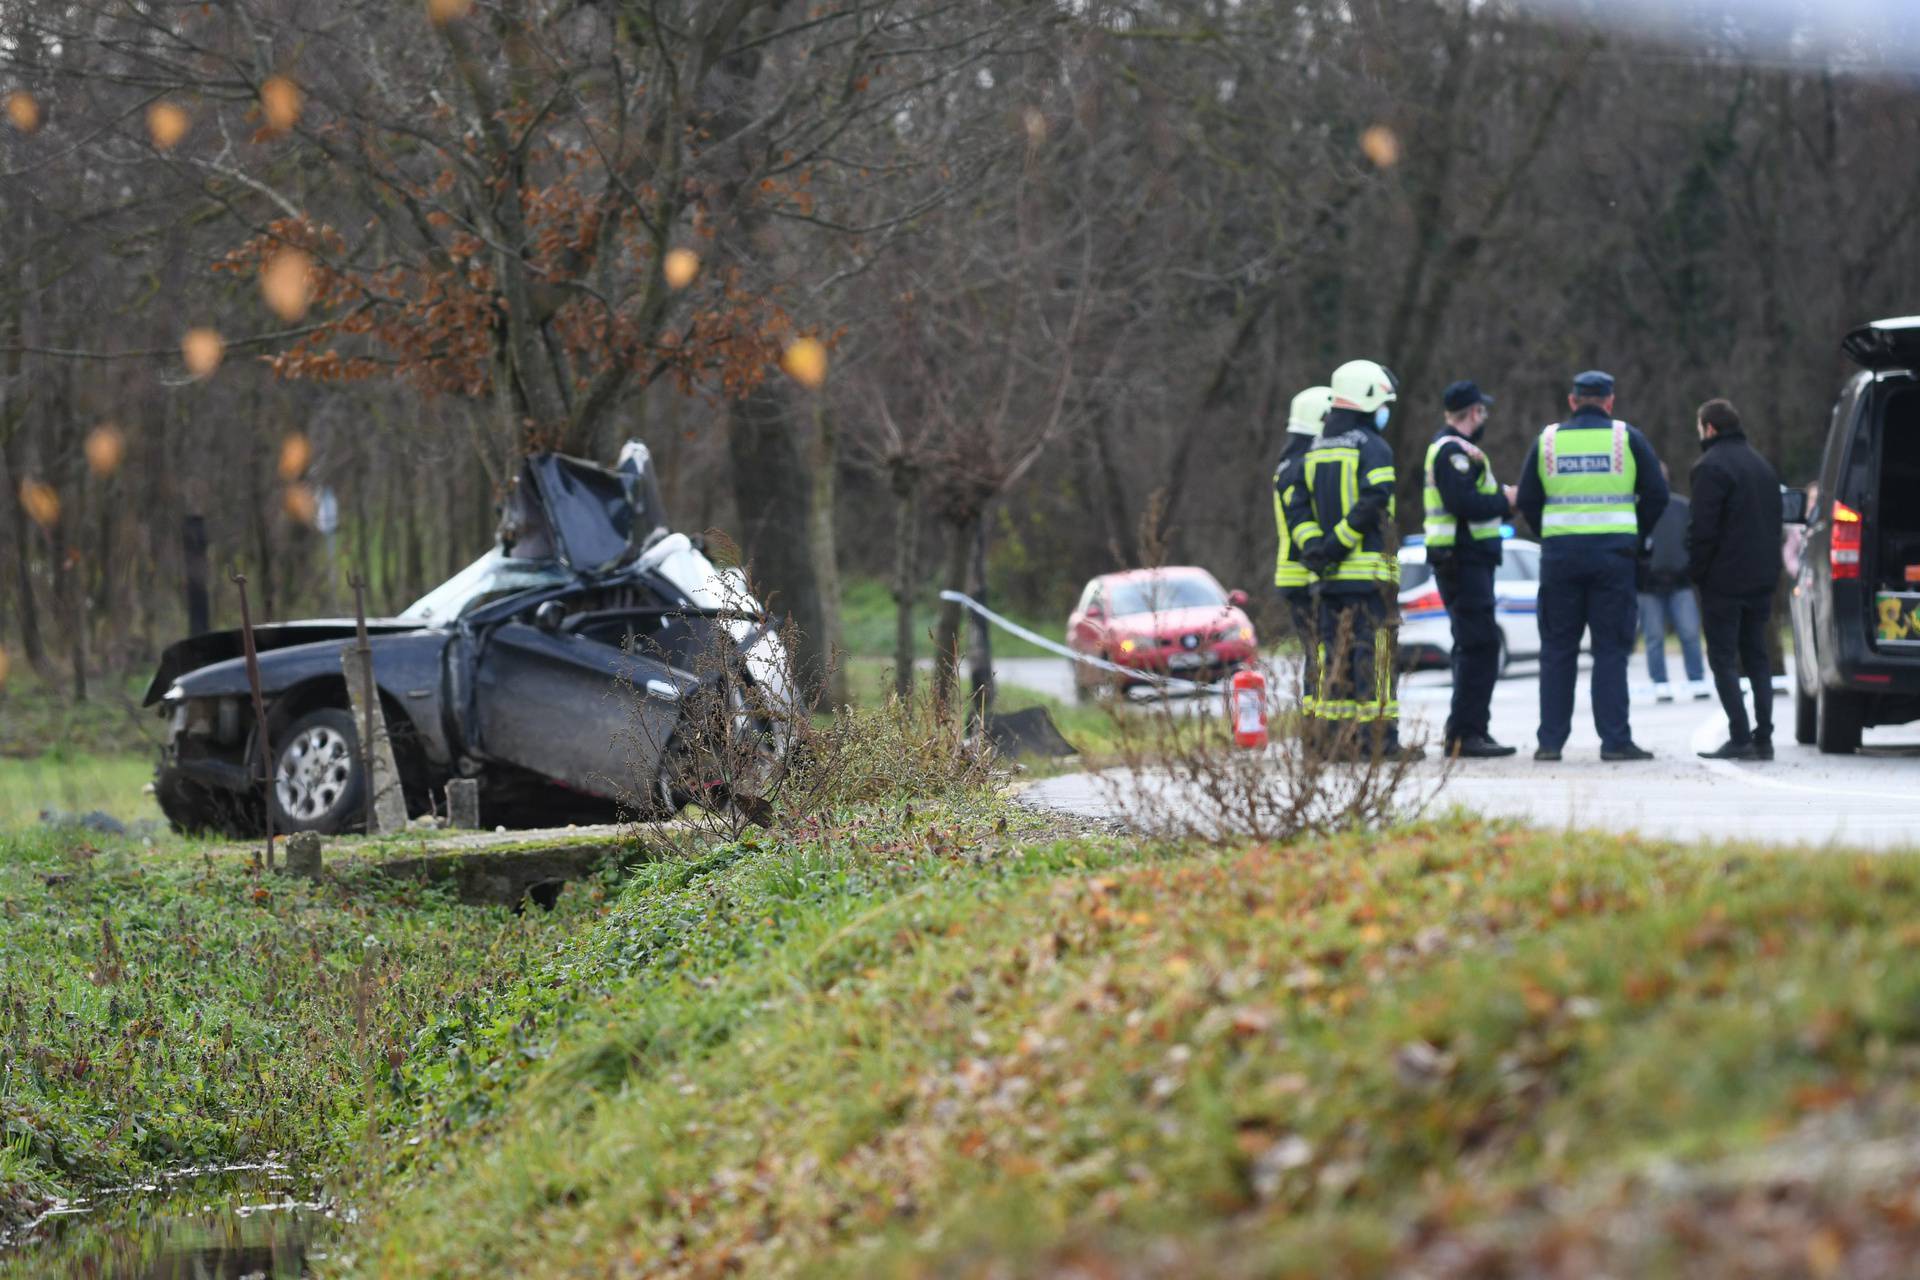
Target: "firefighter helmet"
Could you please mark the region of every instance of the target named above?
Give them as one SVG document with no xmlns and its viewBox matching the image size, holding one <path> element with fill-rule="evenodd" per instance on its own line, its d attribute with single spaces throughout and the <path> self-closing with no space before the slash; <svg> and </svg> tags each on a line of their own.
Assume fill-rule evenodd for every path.
<svg viewBox="0 0 1920 1280">
<path fill-rule="evenodd" d="M 1325 417 L 1332 404 L 1333 396 L 1331 388 L 1326 386 L 1317 386 L 1306 389 L 1295 396 L 1291 402 L 1287 430 L 1293 433 L 1312 436 L 1321 435 Z"/>
<path fill-rule="evenodd" d="M 1385 366 L 1370 360 L 1353 360 L 1334 370 L 1331 380 L 1333 407 L 1351 409 L 1372 414 L 1380 407 L 1396 400 L 1398 389 L 1397 379 Z"/>
</svg>

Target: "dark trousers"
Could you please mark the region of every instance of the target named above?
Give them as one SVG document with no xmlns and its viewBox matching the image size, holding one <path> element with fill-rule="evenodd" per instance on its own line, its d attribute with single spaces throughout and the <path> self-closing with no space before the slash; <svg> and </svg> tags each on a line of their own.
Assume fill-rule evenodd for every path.
<svg viewBox="0 0 1920 1280">
<path fill-rule="evenodd" d="M 1493 564 L 1448 562 L 1434 565 L 1434 578 L 1451 623 L 1452 639 L 1451 664 L 1453 683 L 1450 712 L 1445 729 L 1445 742 L 1451 744 L 1470 738 L 1489 735 L 1490 700 L 1498 677 L 1500 634 L 1495 618 L 1494 568 Z"/>
<path fill-rule="evenodd" d="M 1319 604 L 1319 630 L 1321 645 L 1320 683 L 1311 711 L 1314 716 L 1329 721 L 1357 721 L 1377 725 L 1384 745 L 1397 745 L 1398 704 L 1395 699 L 1392 661 L 1394 645 L 1386 599 L 1380 590 L 1348 593 L 1326 591 L 1323 586 Z"/>
<path fill-rule="evenodd" d="M 1278 589 L 1288 625 L 1304 653 L 1299 691 L 1303 705 L 1310 704 L 1318 685 L 1319 629 L 1313 587 Z"/>
<path fill-rule="evenodd" d="M 1542 649 L 1540 661 L 1540 747 L 1559 750 L 1570 734 L 1581 634 L 1590 632 L 1593 655 L 1591 697 L 1594 722 L 1604 749 L 1621 749 L 1631 742 L 1626 662 L 1635 642 L 1639 614 L 1632 553 L 1556 545 L 1580 540 L 1578 534 L 1549 540 L 1542 557 L 1538 601 L 1538 620 Z"/>
<path fill-rule="evenodd" d="M 1701 601 L 1708 662 L 1720 700 L 1728 718 L 1731 742 L 1742 745 L 1751 739 L 1772 742 L 1772 680 L 1767 648 L 1767 634 L 1771 613 L 1771 592 L 1752 596 L 1726 596 L 1702 594 Z M 1749 681 L 1755 706 L 1751 729 L 1739 685 L 1742 672 Z"/>
</svg>

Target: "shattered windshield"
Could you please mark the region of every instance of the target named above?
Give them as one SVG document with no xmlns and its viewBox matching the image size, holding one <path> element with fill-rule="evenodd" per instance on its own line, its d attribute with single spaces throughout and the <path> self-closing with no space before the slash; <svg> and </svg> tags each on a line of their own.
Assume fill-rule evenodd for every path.
<svg viewBox="0 0 1920 1280">
<path fill-rule="evenodd" d="M 574 577 L 566 568 L 554 561 L 533 561 L 509 558 L 497 546 L 400 613 L 400 618 L 431 623 L 443 623 L 459 618 L 484 603 L 531 588 L 564 584 Z"/>
</svg>

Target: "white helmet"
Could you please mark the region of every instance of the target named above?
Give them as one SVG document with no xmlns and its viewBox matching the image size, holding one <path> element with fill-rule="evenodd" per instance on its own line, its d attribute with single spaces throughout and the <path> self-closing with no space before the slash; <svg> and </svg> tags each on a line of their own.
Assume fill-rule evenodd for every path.
<svg viewBox="0 0 1920 1280">
<path fill-rule="evenodd" d="M 1392 372 L 1377 362 L 1362 359 L 1348 362 L 1335 370 L 1330 381 L 1333 407 L 1357 410 L 1364 413 L 1372 413 L 1383 405 L 1397 400 L 1398 384 Z"/>
<path fill-rule="evenodd" d="M 1292 433 L 1313 436 L 1321 435 L 1325 417 L 1333 402 L 1333 392 L 1329 386 L 1317 386 L 1306 389 L 1295 396 L 1291 402 L 1287 430 Z"/>
</svg>

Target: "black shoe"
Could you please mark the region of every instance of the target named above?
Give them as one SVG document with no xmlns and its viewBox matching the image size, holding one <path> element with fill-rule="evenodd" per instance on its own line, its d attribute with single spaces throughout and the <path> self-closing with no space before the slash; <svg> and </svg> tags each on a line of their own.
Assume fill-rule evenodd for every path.
<svg viewBox="0 0 1920 1280">
<path fill-rule="evenodd" d="M 1699 758 L 1717 760 L 1754 760 L 1758 758 L 1755 746 L 1751 741 L 1736 743 L 1730 739 L 1715 750 L 1698 752 Z"/>
<path fill-rule="evenodd" d="M 1447 746 L 1447 754 L 1454 757 L 1479 759 L 1507 757 L 1516 754 L 1517 748 L 1500 744 L 1485 734 L 1476 734 L 1450 741 Z"/>
<path fill-rule="evenodd" d="M 1537 762 L 1559 762 L 1562 758 L 1562 751 L 1558 748 L 1547 748 L 1543 746 L 1537 748 L 1533 755 L 1533 759 Z"/>
<path fill-rule="evenodd" d="M 1630 741 L 1625 746 L 1614 749 L 1602 748 L 1601 759 L 1607 762 L 1625 762 L 1646 761 L 1656 758 L 1653 753 Z"/>
<path fill-rule="evenodd" d="M 1774 749 L 1770 739 L 1755 738 L 1752 745 L 1755 753 L 1755 759 L 1761 761 L 1774 761 Z"/>
<path fill-rule="evenodd" d="M 1417 762 L 1425 758 L 1425 752 L 1421 747 L 1404 745 L 1394 742 L 1385 745 L 1379 752 L 1378 759 L 1388 762 Z"/>
</svg>

